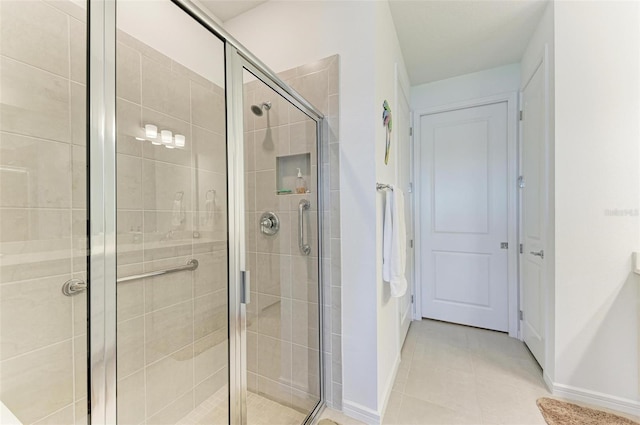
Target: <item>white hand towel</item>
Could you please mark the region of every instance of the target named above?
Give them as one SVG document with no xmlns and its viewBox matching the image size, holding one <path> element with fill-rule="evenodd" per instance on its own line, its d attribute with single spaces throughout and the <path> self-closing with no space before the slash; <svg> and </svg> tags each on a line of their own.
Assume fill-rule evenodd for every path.
<svg viewBox="0 0 640 425">
<path fill-rule="evenodd" d="M 406 293 L 407 287 L 407 282 L 405 277 L 406 259 L 406 229 L 404 209 L 404 197 L 403 192 L 398 188 L 392 185 L 392 189 L 387 192 L 385 209 L 383 243 L 383 279 L 391 284 L 391 297 L 401 297 Z"/>
</svg>

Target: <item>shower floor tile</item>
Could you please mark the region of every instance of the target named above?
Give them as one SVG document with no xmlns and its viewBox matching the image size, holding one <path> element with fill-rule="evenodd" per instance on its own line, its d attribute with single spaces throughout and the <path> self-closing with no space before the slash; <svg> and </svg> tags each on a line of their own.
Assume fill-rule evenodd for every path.
<svg viewBox="0 0 640 425">
<path fill-rule="evenodd" d="M 248 421 L 249 425 L 297 425 L 302 424 L 307 415 L 259 395 L 252 392 L 248 392 L 247 397 L 247 407 Z M 228 425 L 228 388 L 225 386 L 203 402 L 186 416 L 181 419 L 178 423 L 182 425 Z"/>
</svg>

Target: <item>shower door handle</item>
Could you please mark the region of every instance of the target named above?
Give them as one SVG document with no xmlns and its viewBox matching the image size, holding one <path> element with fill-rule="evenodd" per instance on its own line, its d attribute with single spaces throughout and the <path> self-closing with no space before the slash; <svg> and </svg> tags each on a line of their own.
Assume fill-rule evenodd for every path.
<svg viewBox="0 0 640 425">
<path fill-rule="evenodd" d="M 307 199 L 303 199 L 299 201 L 298 212 L 298 216 L 299 232 L 298 230 L 299 236 L 299 249 L 303 255 L 310 255 L 311 249 L 309 245 L 305 243 L 304 232 L 304 211 L 310 209 L 310 203 Z"/>
<path fill-rule="evenodd" d="M 250 272 L 248 271 L 241 271 L 241 279 L 242 284 L 241 291 L 241 303 L 245 304 L 249 304 L 250 302 Z"/>
</svg>

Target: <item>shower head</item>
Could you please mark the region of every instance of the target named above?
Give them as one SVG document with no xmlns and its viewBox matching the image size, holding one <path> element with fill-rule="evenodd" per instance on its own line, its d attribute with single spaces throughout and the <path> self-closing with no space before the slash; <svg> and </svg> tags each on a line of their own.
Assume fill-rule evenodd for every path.
<svg viewBox="0 0 640 425">
<path fill-rule="evenodd" d="M 263 109 L 268 110 L 271 108 L 271 102 L 269 101 L 265 101 L 267 102 L 264 102 L 260 105 L 252 105 L 251 108 L 252 112 L 257 116 L 262 116 L 263 114 Z"/>
</svg>

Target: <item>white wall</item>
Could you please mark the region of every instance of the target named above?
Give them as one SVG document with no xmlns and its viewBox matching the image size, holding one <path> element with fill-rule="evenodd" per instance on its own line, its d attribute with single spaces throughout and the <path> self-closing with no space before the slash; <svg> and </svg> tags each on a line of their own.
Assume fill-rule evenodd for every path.
<svg viewBox="0 0 640 425">
<path fill-rule="evenodd" d="M 382 106 L 385 99 L 389 102 L 393 117 L 397 118 L 398 108 L 396 101 L 397 78 L 403 86 L 408 87 L 409 81 L 388 2 L 376 2 L 376 35 L 375 44 L 376 48 L 375 75 L 376 79 L 373 124 L 375 128 L 375 149 L 376 181 L 389 184 L 398 184 L 397 159 L 399 151 L 398 142 L 399 131 L 409 131 L 399 127 L 397 119 L 393 119 L 390 154 L 388 165 L 384 164 L 386 141 L 386 131 L 382 124 Z M 378 395 L 377 414 L 381 417 L 386 408 L 400 360 L 400 351 L 397 344 L 399 337 L 399 300 L 390 296 L 390 285 L 382 280 L 382 236 L 385 192 L 377 192 L 376 199 L 376 281 L 378 310 L 377 319 L 378 326 L 377 339 L 378 363 Z M 375 193 L 375 185 L 371 183 L 371 190 Z"/>
<path fill-rule="evenodd" d="M 600 395 L 614 407 L 640 414 L 638 368 L 639 311 L 638 300 L 639 278 L 631 273 L 631 252 L 639 248 L 640 217 L 633 215 L 607 215 L 607 210 L 639 209 L 640 205 L 640 95 L 640 32 L 638 2 L 555 2 L 555 155 L 556 293 L 555 378 L 556 390 L 563 391 L 576 398 Z"/>
<path fill-rule="evenodd" d="M 546 235 L 544 271 L 545 275 L 546 289 L 545 293 L 547 310 L 546 315 L 547 320 L 545 332 L 545 362 L 544 374 L 547 380 L 553 381 L 555 373 L 555 213 L 555 172 L 554 168 L 555 158 L 555 111 L 554 107 L 555 83 L 554 71 L 555 65 L 554 42 L 554 3 L 549 3 L 533 35 L 526 48 L 521 61 L 521 88 L 523 89 L 537 68 L 545 59 L 545 48 L 546 50 L 546 73 L 548 80 L 546 110 L 547 127 L 546 132 L 547 153 L 546 200 L 547 207 L 545 211 Z"/>
<path fill-rule="evenodd" d="M 418 112 L 432 108 L 510 92 L 518 91 L 520 87 L 520 64 L 512 64 L 447 79 L 411 87 L 411 110 Z"/>
</svg>

